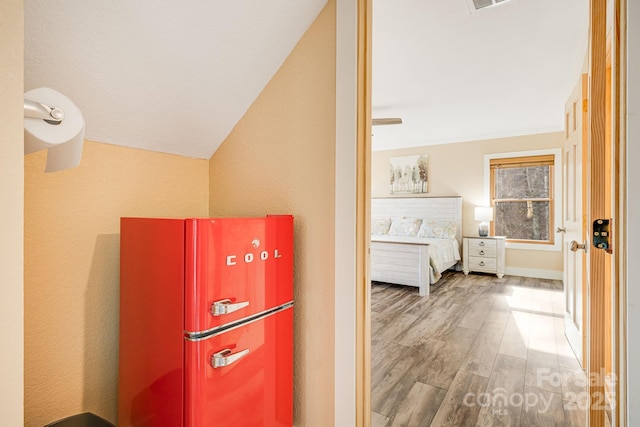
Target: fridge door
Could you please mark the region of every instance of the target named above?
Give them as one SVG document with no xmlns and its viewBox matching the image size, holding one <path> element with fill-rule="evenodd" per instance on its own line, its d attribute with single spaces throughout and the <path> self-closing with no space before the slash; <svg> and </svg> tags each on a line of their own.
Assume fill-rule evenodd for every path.
<svg viewBox="0 0 640 427">
<path fill-rule="evenodd" d="M 184 261 L 184 221 L 171 219 L 121 218 L 120 253 L 119 360 L 118 401 L 118 427 L 144 427 L 181 426 L 184 417 L 182 404 L 184 383 L 183 375 Z"/>
<path fill-rule="evenodd" d="M 257 218 L 228 218 L 186 219 L 185 224 L 185 332 L 190 333 L 201 333 L 218 327 L 265 311 L 293 300 L 293 217 L 288 215 Z"/>
<path fill-rule="evenodd" d="M 293 370 L 292 365 L 293 341 L 292 337 L 293 321 L 293 307 L 282 310 L 200 341 L 185 341 L 185 427 L 235 426 L 250 427 L 256 426 L 291 427 L 293 420 Z"/>
</svg>

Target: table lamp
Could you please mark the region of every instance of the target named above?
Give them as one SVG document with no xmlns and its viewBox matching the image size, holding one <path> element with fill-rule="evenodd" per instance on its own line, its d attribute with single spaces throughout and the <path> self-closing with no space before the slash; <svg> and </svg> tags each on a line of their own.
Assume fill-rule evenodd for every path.
<svg viewBox="0 0 640 427">
<path fill-rule="evenodd" d="M 477 221 L 481 221 L 479 225 L 479 229 L 478 230 L 479 236 L 484 237 L 488 236 L 489 232 L 489 221 L 493 220 L 493 207 L 474 207 L 474 219 Z"/>
</svg>

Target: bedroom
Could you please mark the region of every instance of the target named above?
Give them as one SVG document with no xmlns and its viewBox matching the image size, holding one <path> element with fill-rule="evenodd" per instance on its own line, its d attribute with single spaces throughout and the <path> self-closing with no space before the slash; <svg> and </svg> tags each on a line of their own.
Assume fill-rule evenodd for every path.
<svg viewBox="0 0 640 427">
<path fill-rule="evenodd" d="M 392 425 L 400 420 L 440 420 L 451 415 L 452 409 L 445 404 L 449 393 L 465 371 L 471 371 L 483 382 L 480 387 L 488 392 L 503 388 L 511 391 L 512 395 L 537 393 L 553 400 L 572 393 L 579 395 L 583 389 L 564 389 L 536 384 L 534 372 L 542 372 L 546 369 L 572 377 L 580 367 L 563 334 L 558 335 L 558 320 L 562 320 L 562 301 L 563 252 L 558 250 L 528 250 L 506 249 L 505 278 L 496 280 L 496 275 L 471 273 L 467 277 L 460 271 L 443 274 L 443 278 L 430 286 L 430 295 L 419 297 L 417 288 L 374 283 L 372 290 L 372 426 Z M 478 221 L 474 221 L 474 207 L 484 205 L 485 154 L 494 153 L 558 149 L 563 143 L 562 132 L 372 152 L 372 228 L 377 200 L 389 200 L 389 158 L 427 153 L 429 158 L 429 199 L 441 196 L 460 195 L 462 200 L 462 236 L 478 236 Z M 499 421 L 526 422 L 524 416 L 530 412 L 512 407 L 508 410 L 492 408 L 493 413 L 478 408 L 465 416 L 489 417 Z M 396 358 L 396 349 L 389 350 L 388 344 L 405 349 L 422 348 L 427 341 L 440 351 L 426 351 L 424 358 L 413 359 L 413 365 L 400 364 Z M 439 367 L 441 374 L 425 371 L 425 359 Z M 482 341 L 482 355 L 471 350 L 478 334 Z M 372 279 L 376 271 L 374 245 L 376 236 L 372 235 Z M 511 373 L 500 380 L 491 379 L 493 370 Z M 560 411 L 549 411 L 546 415 L 556 418 L 566 416 Z M 393 198 L 402 206 L 413 199 Z M 390 320 L 388 305 L 392 307 L 397 320 Z M 459 290 L 469 287 L 476 287 L 468 295 Z M 390 365 L 387 359 L 398 362 L 398 366 Z M 469 302 L 469 297 L 478 298 L 477 302 Z M 500 362 L 512 364 L 501 368 Z M 566 411 L 568 417 L 578 413 Z M 458 325 L 450 331 L 448 325 Z M 418 215 L 406 214 L 407 219 Z M 397 335 L 386 332 L 387 327 Z M 390 387 L 388 377 L 395 383 Z"/>
<path fill-rule="evenodd" d="M 485 178 L 484 159 L 485 154 L 495 153 L 558 149 L 563 145 L 563 132 L 550 133 L 466 142 L 389 150 L 372 152 L 372 183 L 371 194 L 373 198 L 389 197 L 389 157 L 404 156 L 427 153 L 429 158 L 428 196 L 443 196 L 458 195 L 462 197 L 462 226 L 464 235 L 477 232 L 478 222 L 473 219 L 473 207 L 484 205 Z M 506 256 L 507 274 L 561 280 L 563 267 L 562 253 L 558 251 L 546 251 L 508 250 Z"/>
<path fill-rule="evenodd" d="M 573 87 L 579 80 L 582 46 L 579 39 L 563 40 L 555 45 L 559 51 L 575 43 L 560 59 L 557 50 L 547 56 L 539 51 L 550 41 L 519 40 L 513 44 L 532 42 L 526 55 L 510 50 L 514 46 L 502 39 L 507 30 L 484 30 L 476 44 L 453 35 L 456 31 L 445 32 L 442 24 L 425 17 L 428 11 L 412 12 L 421 17 L 407 23 L 406 10 L 379 0 L 375 3 L 373 23 L 374 43 L 373 118 L 401 117 L 404 123 L 393 126 L 377 126 L 373 128 L 371 167 L 371 195 L 373 199 L 398 196 L 390 193 L 389 176 L 390 158 L 425 154 L 428 158 L 428 194 L 404 194 L 403 197 L 433 197 L 457 195 L 462 197 L 462 236 L 478 236 L 478 221 L 474 221 L 474 207 L 487 205 L 489 201 L 486 158 L 497 153 L 561 152 L 564 144 L 562 108 Z M 380 287 L 372 286 L 372 355 L 372 383 L 372 425 L 392 425 L 419 416 L 442 421 L 444 403 L 438 410 L 438 404 L 451 398 L 440 393 L 448 390 L 454 379 L 452 375 L 448 381 L 425 383 L 433 378 L 422 372 L 423 383 L 414 379 L 421 374 L 409 371 L 420 367 L 392 368 L 380 362 L 380 353 L 388 354 L 380 343 L 382 335 L 395 345 L 410 346 L 407 336 L 413 335 L 421 319 L 417 307 L 430 308 L 439 304 L 416 302 L 418 291 L 414 288 L 401 292 L 398 287 Z M 508 245 L 505 262 L 506 278 L 520 277 L 530 285 L 553 283 L 556 288 L 563 285 L 563 252 L 559 244 L 550 251 Z M 568 71 L 554 80 L 555 94 L 537 97 L 528 91 L 537 85 L 524 83 L 540 81 L 550 85 L 552 71 L 536 69 L 513 78 L 520 69 L 512 58 L 526 59 L 527 55 L 532 58 L 542 57 Z M 521 17 L 517 13 L 528 6 L 517 2 L 494 8 L 512 31 Z M 403 317 L 404 324 L 387 323 L 379 296 L 390 291 L 389 301 Z M 413 51 L 399 48 L 417 40 L 430 40 L 431 31 L 439 31 L 443 41 L 437 48 L 427 42 Z M 457 5 L 430 5 L 447 25 L 460 25 L 460 20 L 454 22 L 450 15 Z M 543 25 L 533 17 L 538 10 L 528 10 L 528 18 L 535 23 L 526 28 L 545 28 L 547 37 L 557 30 L 550 21 Z M 461 19 L 466 26 L 477 25 L 472 19 L 491 20 L 487 16 L 494 11 L 467 14 Z M 441 286 L 449 286 L 451 279 L 462 283 L 463 273 L 450 274 Z M 535 385 L 528 371 L 518 387 Z M 393 68 L 379 60 L 388 54 L 394 58 Z M 491 44 L 491 36 L 499 48 L 479 49 L 482 43 Z M 441 284 L 431 285 L 432 295 L 426 298 L 442 298 L 436 291 Z M 562 317 L 549 305 L 547 319 Z M 403 29 L 391 30 L 393 20 L 404 23 Z M 384 333 L 381 323 L 395 331 L 396 337 Z M 511 408 L 511 416 L 517 425 L 520 411 Z M 575 1 L 576 10 L 563 12 L 580 16 L 580 5 Z M 429 66 L 428 59 L 437 64 L 447 64 L 447 69 Z M 558 362 L 550 363 L 541 367 L 558 370 Z M 476 59 L 480 65 L 464 62 L 464 56 Z M 452 45 L 459 49 L 454 56 L 446 47 Z M 554 336 L 554 323 L 539 322 L 551 327 L 550 336 Z M 390 388 L 386 375 L 396 382 L 396 388 Z M 372 264 L 374 260 L 375 236 L 372 235 Z M 392 87 L 402 93 L 393 100 Z M 501 55 L 493 65 L 487 58 L 497 58 L 491 55 Z M 554 343 L 554 348 L 562 346 L 566 351 L 567 343 Z M 464 79 L 465 72 L 480 81 Z M 556 203 L 556 215 L 562 211 L 561 203 Z M 561 287 L 559 292 L 547 295 L 562 298 Z M 383 391 L 393 396 L 387 399 L 380 397 Z M 554 233 L 556 242 L 562 241 L 562 235 Z M 412 400 L 415 406 L 400 402 L 406 399 Z M 456 359 L 456 351 L 451 349 L 450 359 Z M 511 321 L 521 314 L 514 309 Z M 475 46 L 477 52 L 468 52 L 469 45 Z M 379 78 L 375 73 L 377 64 L 381 69 Z M 372 229 L 375 214 L 372 199 Z M 554 222 L 561 227 L 561 219 L 559 215 Z M 406 386 L 405 381 L 415 383 L 414 388 Z M 422 19 L 424 26 L 411 25 Z M 416 94 L 410 93 L 407 87 L 412 85 Z M 493 97 L 488 101 L 486 93 L 492 91 Z M 417 100 L 426 94 L 427 102 Z M 545 102 L 554 102 L 553 106 L 543 106 Z M 469 275 L 487 279 L 488 275 Z M 507 96 L 503 92 L 504 87 L 511 91 Z M 550 111 L 557 116 L 549 121 Z M 408 304 L 405 313 L 401 300 Z M 571 416 L 560 411 L 556 416 Z M 443 105 L 441 112 L 433 105 Z M 534 102 L 522 103 L 523 98 Z M 494 421 L 504 414 L 497 413 Z M 475 117 L 468 112 L 478 111 Z M 477 317 L 481 324 L 485 317 Z M 431 339 L 420 336 L 417 340 Z M 372 278 L 376 267 L 372 265 Z M 522 126 L 519 132 L 513 127 Z"/>
</svg>

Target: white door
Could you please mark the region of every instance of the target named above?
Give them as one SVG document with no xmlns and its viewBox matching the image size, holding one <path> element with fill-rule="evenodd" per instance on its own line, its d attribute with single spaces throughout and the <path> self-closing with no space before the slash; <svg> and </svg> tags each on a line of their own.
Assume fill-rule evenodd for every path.
<svg viewBox="0 0 640 427">
<path fill-rule="evenodd" d="M 587 96 L 587 74 L 581 76 L 574 90 L 565 106 L 565 137 L 563 163 L 563 225 L 565 233 L 563 245 L 564 265 L 565 319 L 565 334 L 580 364 L 584 367 L 583 360 L 585 345 L 584 324 L 585 302 L 585 252 L 584 247 L 586 231 L 586 206 L 582 191 L 585 187 L 584 170 L 585 161 L 583 149 L 583 140 L 588 133 L 582 126 L 586 126 Z"/>
</svg>

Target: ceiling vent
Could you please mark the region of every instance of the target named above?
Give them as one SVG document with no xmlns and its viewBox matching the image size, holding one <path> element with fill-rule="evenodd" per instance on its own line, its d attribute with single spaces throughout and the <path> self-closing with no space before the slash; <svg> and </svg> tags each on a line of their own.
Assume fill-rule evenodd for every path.
<svg viewBox="0 0 640 427">
<path fill-rule="evenodd" d="M 505 3 L 511 0 L 467 0 L 467 2 L 470 12 L 474 12 L 485 9 Z"/>
</svg>

